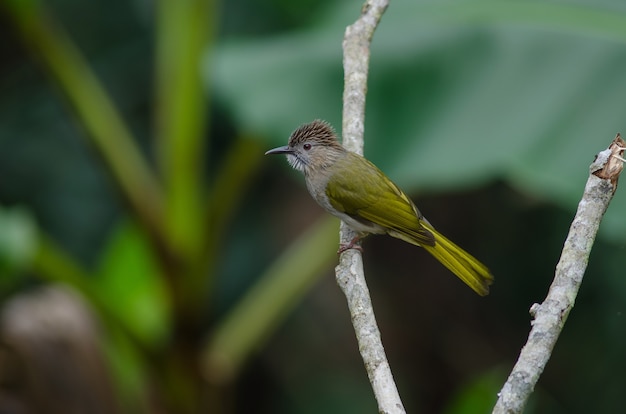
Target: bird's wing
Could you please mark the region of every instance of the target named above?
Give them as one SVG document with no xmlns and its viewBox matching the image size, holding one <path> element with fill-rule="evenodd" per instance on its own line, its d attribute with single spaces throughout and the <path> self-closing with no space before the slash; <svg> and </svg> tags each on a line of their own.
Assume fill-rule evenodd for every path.
<svg viewBox="0 0 626 414">
<path fill-rule="evenodd" d="M 332 206 L 339 211 L 346 214 L 359 221 L 370 222 L 374 223 L 385 228 L 390 235 L 400 238 L 410 243 L 422 245 L 434 245 L 434 238 L 431 232 L 424 228 L 420 222 L 421 215 L 410 199 L 388 178 L 373 164 L 364 158 L 354 153 L 348 153 L 346 159 L 338 161 L 335 165 L 335 169 L 327 186 L 326 193 Z"/>
</svg>

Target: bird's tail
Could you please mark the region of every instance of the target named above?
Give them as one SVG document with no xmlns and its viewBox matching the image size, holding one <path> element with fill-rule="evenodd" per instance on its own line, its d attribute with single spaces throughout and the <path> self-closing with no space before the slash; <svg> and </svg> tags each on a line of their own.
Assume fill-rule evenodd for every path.
<svg viewBox="0 0 626 414">
<path fill-rule="evenodd" d="M 428 223 L 422 223 L 433 235 L 435 239 L 434 245 L 420 245 L 425 249 L 470 287 L 481 296 L 486 296 L 489 292 L 489 286 L 493 281 L 493 277 L 488 268 L 471 255 L 439 233 Z"/>
</svg>

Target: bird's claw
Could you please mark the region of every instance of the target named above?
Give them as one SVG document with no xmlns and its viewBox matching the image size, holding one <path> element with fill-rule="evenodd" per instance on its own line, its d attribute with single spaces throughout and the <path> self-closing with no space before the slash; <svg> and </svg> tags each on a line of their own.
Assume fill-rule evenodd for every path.
<svg viewBox="0 0 626 414">
<path fill-rule="evenodd" d="M 339 255 L 348 250 L 351 249 L 360 250 L 358 251 L 363 252 L 363 249 L 361 245 L 357 244 L 360 240 L 360 236 L 357 236 L 352 239 L 349 243 L 345 244 L 341 244 L 337 252 L 338 256 Z"/>
</svg>

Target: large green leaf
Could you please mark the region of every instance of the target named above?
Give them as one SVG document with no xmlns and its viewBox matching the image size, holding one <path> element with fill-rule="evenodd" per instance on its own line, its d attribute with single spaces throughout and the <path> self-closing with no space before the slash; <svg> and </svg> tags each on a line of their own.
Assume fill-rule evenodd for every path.
<svg viewBox="0 0 626 414">
<path fill-rule="evenodd" d="M 624 124 L 623 92 L 626 88 L 623 66 L 626 61 L 626 9 L 617 3 L 573 2 L 481 1 L 421 1 L 400 0 L 392 2 L 373 39 L 366 122 L 366 155 L 409 191 L 419 189 L 433 191 L 480 185 L 500 178 L 524 191 L 571 209 L 580 198 L 593 156 L 606 147 Z M 300 123 L 322 116 L 339 127 L 342 82 L 340 46 L 345 26 L 353 21 L 359 5 L 340 3 L 310 30 L 269 38 L 226 40 L 212 61 L 217 63 L 206 71 L 211 75 L 218 98 L 228 107 L 243 128 L 263 132 L 271 145 L 286 141 L 288 133 Z M 618 197 L 608 215 L 603 234 L 619 238 L 626 234 L 626 223 L 618 212 L 625 208 L 626 198 Z"/>
</svg>

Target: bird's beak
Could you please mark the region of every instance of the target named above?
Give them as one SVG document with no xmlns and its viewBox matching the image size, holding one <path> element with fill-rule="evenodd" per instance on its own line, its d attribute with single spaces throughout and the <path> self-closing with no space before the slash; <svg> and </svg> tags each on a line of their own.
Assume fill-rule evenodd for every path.
<svg viewBox="0 0 626 414">
<path fill-rule="evenodd" d="M 276 154 L 289 154 L 293 153 L 293 149 L 288 146 L 281 146 L 283 147 L 278 147 L 270 150 L 265 153 L 265 155 Z"/>
</svg>

